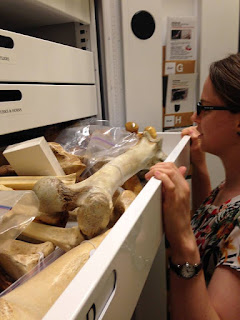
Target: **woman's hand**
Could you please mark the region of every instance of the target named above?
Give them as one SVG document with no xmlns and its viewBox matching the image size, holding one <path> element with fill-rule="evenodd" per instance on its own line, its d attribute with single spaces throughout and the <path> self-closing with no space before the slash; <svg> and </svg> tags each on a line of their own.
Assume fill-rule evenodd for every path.
<svg viewBox="0 0 240 320">
<path fill-rule="evenodd" d="M 194 166 L 198 166 L 205 162 L 205 154 L 201 149 L 201 144 L 199 138 L 200 133 L 199 132 L 196 127 L 197 126 L 193 126 L 183 129 L 181 134 L 182 136 L 189 135 L 191 138 L 191 153 L 190 158 L 191 162 Z"/>
<path fill-rule="evenodd" d="M 165 232 L 167 238 L 170 243 L 171 248 L 175 248 L 184 247 L 186 243 L 189 239 L 193 239 L 193 234 L 191 226 L 190 203 L 190 189 L 188 184 L 184 177 L 186 171 L 186 167 L 181 167 L 178 169 L 173 163 L 165 162 L 161 162 L 151 167 L 149 172 L 144 176 L 148 181 L 152 176 L 162 181 L 163 185 L 162 187 L 163 219 Z"/>
</svg>

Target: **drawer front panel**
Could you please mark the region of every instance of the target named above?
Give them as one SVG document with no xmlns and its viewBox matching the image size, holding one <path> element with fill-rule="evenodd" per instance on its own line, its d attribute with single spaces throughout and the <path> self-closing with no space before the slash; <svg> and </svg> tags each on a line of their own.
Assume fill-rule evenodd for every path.
<svg viewBox="0 0 240 320">
<path fill-rule="evenodd" d="M 30 82 L 53 83 L 67 83 L 90 84 L 95 84 L 94 63 L 93 53 L 91 52 L 68 46 L 55 43 L 48 41 L 3 30 L 0 29 L 0 65 L 1 69 L 0 78 L 0 82 Z"/>
<path fill-rule="evenodd" d="M 0 84 L 0 134 L 5 134 L 29 129 L 72 120 L 97 115 L 97 108 L 96 89 L 95 85 L 8 85 Z"/>
</svg>

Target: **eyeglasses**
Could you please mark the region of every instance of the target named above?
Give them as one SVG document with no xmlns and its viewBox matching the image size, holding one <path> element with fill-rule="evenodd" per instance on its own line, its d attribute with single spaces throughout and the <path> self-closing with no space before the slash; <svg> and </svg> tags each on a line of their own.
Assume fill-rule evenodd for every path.
<svg viewBox="0 0 240 320">
<path fill-rule="evenodd" d="M 231 109 L 227 107 L 213 106 L 202 106 L 201 102 L 198 102 L 197 105 L 197 115 L 199 116 L 202 110 L 206 111 L 209 110 L 226 110 L 231 111 Z"/>
</svg>

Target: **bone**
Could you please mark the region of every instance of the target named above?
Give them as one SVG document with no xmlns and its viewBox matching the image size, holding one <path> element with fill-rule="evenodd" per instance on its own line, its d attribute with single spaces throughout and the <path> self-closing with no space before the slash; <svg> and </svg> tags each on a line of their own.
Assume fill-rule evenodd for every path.
<svg viewBox="0 0 240 320">
<path fill-rule="evenodd" d="M 81 231 L 87 238 L 92 238 L 106 228 L 109 222 L 111 213 L 113 209 L 112 198 L 115 191 L 119 186 L 123 185 L 125 181 L 144 168 L 148 168 L 158 161 L 163 161 L 164 155 L 161 149 L 162 143 L 161 139 L 153 139 L 147 131 L 144 131 L 143 136 L 136 145 L 124 153 L 115 158 L 104 166 L 94 174 L 85 180 L 70 186 L 65 186 L 58 179 L 53 177 L 49 178 L 44 178 L 37 182 L 33 189 L 37 195 L 40 201 L 40 211 L 47 212 L 53 212 L 70 211 L 78 207 L 78 224 Z"/>
<path fill-rule="evenodd" d="M 38 320 L 42 319 L 47 312 L 79 271 L 90 257 L 90 253 L 99 246 L 108 233 L 109 231 L 97 237 L 83 243 L 66 253 L 60 257 L 50 265 L 35 276 L 9 293 L 0 298 L 0 319 L 9 320 Z"/>
<path fill-rule="evenodd" d="M 49 255 L 50 253 L 54 251 L 55 247 L 51 242 L 46 242 L 39 244 L 32 244 L 17 240 L 9 240 L 5 242 L 5 246 L 1 248 L 0 253 L 0 265 L 6 272 L 9 275 L 16 280 L 18 279 L 31 270 L 39 263 L 40 259 L 45 257 Z"/>
<path fill-rule="evenodd" d="M 37 181 L 43 178 L 43 176 L 12 176 L 6 177 L 0 177 L 0 184 L 5 186 L 6 187 L 11 188 L 15 190 L 31 190 L 34 186 Z M 62 176 L 58 176 L 58 180 L 59 178 L 64 184 L 69 185 L 75 183 L 76 179 L 76 173 L 73 173 L 68 175 Z"/>
<path fill-rule="evenodd" d="M 85 170 L 86 166 L 80 159 L 79 157 L 73 154 L 66 152 L 63 147 L 59 144 L 55 142 L 49 142 L 48 144 L 56 157 L 58 161 L 65 173 L 66 174 L 76 173 L 77 181 L 84 170 Z"/>
<path fill-rule="evenodd" d="M 114 207 L 114 209 L 110 217 L 110 221 L 108 227 L 111 228 L 114 226 L 114 225 L 122 215 L 127 209 L 136 197 L 136 195 L 133 191 L 129 190 L 124 190 L 119 196 L 116 201 Z"/>
<path fill-rule="evenodd" d="M 11 277 L 11 276 L 7 274 L 5 270 L 0 266 L 0 293 L 5 290 L 11 285 L 16 281 Z M 0 320 L 1 318 L 1 309 L 0 311 Z"/>
<path fill-rule="evenodd" d="M 69 214 L 68 212 L 64 212 L 50 213 L 52 214 L 46 213 L 41 213 L 41 211 L 37 217 L 36 217 L 34 221 L 58 227 L 60 227 L 64 228 L 66 225 L 69 218 Z"/>
<path fill-rule="evenodd" d="M 28 227 L 23 230 L 21 236 L 26 237 L 21 239 L 35 240 L 43 242 L 50 241 L 56 246 L 60 247 L 62 250 L 67 251 L 80 244 L 84 239 L 79 230 L 78 227 L 67 228 L 63 228 L 52 226 L 46 225 L 39 223 L 35 222 L 31 222 Z"/>
<path fill-rule="evenodd" d="M 131 190 L 132 191 L 137 195 L 139 194 L 142 189 L 142 185 L 140 181 L 140 180 L 137 175 L 134 175 L 126 181 L 123 185 L 122 187 L 127 190 Z"/>
<path fill-rule="evenodd" d="M 0 167 L 0 176 L 9 176 L 16 175 L 16 173 L 12 167 L 10 166 L 12 165 L 3 165 L 1 166 Z"/>
</svg>

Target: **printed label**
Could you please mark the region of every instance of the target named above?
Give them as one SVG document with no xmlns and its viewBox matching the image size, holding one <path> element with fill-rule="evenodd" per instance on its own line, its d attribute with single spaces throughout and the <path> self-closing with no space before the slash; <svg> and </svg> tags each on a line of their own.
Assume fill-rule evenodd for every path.
<svg viewBox="0 0 240 320">
<path fill-rule="evenodd" d="M 4 107 L 6 108 L 1 108 L 0 111 L 0 116 L 9 115 L 18 114 L 22 114 L 23 112 L 23 111 L 22 107 Z"/>
<path fill-rule="evenodd" d="M 16 64 L 16 57 L 15 53 L 14 53 L 8 49 L 1 48 L 0 51 L 0 63 L 5 64 Z"/>
</svg>

